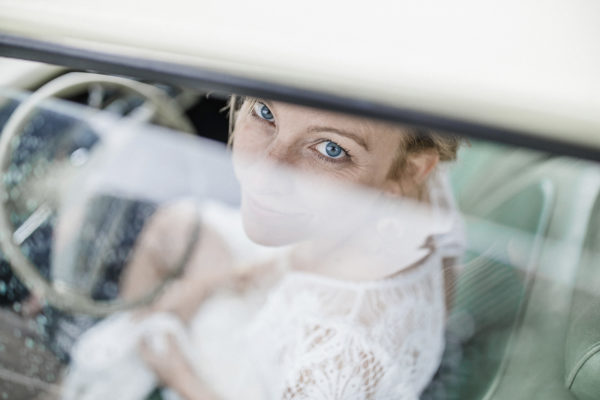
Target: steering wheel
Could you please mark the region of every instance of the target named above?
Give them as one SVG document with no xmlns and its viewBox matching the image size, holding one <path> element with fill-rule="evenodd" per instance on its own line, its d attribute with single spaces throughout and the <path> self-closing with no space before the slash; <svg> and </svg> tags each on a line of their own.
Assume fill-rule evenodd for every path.
<svg viewBox="0 0 600 400">
<path fill-rule="evenodd" d="M 188 133 L 194 132 L 193 127 L 176 102 L 161 90 L 151 85 L 125 78 L 89 73 L 73 72 L 62 75 L 42 86 L 24 101 L 13 111 L 0 136 L 0 175 L 5 176 L 11 164 L 13 154 L 12 150 L 19 139 L 26 124 L 39 108 L 42 102 L 52 97 L 64 97 L 73 96 L 94 87 L 99 87 L 110 90 L 118 90 L 138 96 L 144 101 L 132 114 L 139 120 L 154 123 Z M 148 302 L 154 298 L 168 282 L 168 278 L 159 286 L 140 298 L 126 302 L 122 300 L 100 301 L 64 285 L 60 281 L 49 282 L 23 253 L 20 247 L 28 236 L 46 221 L 53 213 L 53 206 L 47 202 L 42 203 L 21 226 L 15 227 L 11 221 L 9 208 L 10 196 L 4 195 L 0 200 L 0 247 L 11 265 L 15 273 L 32 292 L 40 296 L 54 306 L 67 311 L 84 313 L 99 316 Z M 178 265 L 171 276 L 177 275 L 186 263 L 193 249 L 195 237 L 192 237 Z M 197 228 L 192 236 L 198 236 Z M 7 193 L 6 188 L 2 190 Z"/>
</svg>

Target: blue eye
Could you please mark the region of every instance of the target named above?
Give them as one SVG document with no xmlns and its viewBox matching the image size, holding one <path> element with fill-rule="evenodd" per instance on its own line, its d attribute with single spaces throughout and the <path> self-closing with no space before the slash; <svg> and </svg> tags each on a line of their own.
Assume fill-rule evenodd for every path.
<svg viewBox="0 0 600 400">
<path fill-rule="evenodd" d="M 343 157 L 347 155 L 347 152 L 340 146 L 334 142 L 330 141 L 326 141 L 319 143 L 316 147 L 317 151 L 327 157 L 334 159 L 338 159 Z"/>
<path fill-rule="evenodd" d="M 260 102 L 256 102 L 254 106 L 254 112 L 258 117 L 267 121 L 272 122 L 274 121 L 274 117 L 271 111 L 265 104 Z"/>
</svg>

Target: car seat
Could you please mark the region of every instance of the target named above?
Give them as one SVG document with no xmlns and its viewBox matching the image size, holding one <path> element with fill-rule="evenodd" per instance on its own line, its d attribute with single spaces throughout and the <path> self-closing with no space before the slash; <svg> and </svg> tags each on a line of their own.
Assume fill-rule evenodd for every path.
<svg viewBox="0 0 600 400">
<path fill-rule="evenodd" d="M 563 383 L 564 358 L 563 350 L 574 276 L 583 246 L 583 241 L 593 202 L 600 186 L 600 173 L 596 165 L 563 158 L 554 158 L 521 150 L 510 154 L 508 148 L 492 149 L 483 145 L 481 154 L 467 156 L 460 160 L 452 180 L 456 188 L 463 191 L 457 198 L 466 218 L 468 245 L 464 266 L 455 283 L 455 300 L 448 318 L 446 351 L 438 374 L 422 398 L 459 399 L 573 398 Z M 468 152 L 478 152 L 481 146 L 476 143 Z M 469 166 L 469 160 L 476 160 L 475 173 Z M 511 164 L 517 159 L 517 166 Z"/>
<path fill-rule="evenodd" d="M 597 198 L 593 211 L 585 241 L 583 255 L 577 272 L 574 295 L 570 310 L 570 317 L 565 346 L 565 385 L 575 396 L 579 400 L 600 400 L 600 299 L 598 293 L 600 286 L 600 270 L 598 266 L 598 253 L 600 249 L 600 198 Z"/>
</svg>

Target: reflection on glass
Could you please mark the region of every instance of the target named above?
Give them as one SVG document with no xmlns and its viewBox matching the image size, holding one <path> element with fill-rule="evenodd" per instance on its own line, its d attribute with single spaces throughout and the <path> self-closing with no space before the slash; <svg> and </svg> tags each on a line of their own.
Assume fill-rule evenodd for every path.
<svg viewBox="0 0 600 400">
<path fill-rule="evenodd" d="M 100 113 L 81 117 L 80 109 L 43 103 L 14 143 L 4 182 L 7 192 L 4 205 L 14 229 L 9 235 L 58 297 L 45 297 L 2 277 L 0 292 L 5 305 L 6 332 L 0 332 L 0 359 L 12 375 L 5 392 L 13 398 L 24 397 L 19 385 L 30 385 L 51 398 L 102 399 L 118 394 L 119 399 L 172 398 L 197 399 L 280 398 L 291 399 L 374 398 L 473 399 L 489 396 L 518 399 L 544 382 L 559 382 L 548 389 L 585 394 L 595 383 L 581 350 L 595 338 L 581 332 L 594 332 L 594 286 L 598 276 L 592 266 L 597 252 L 599 171 L 596 165 L 476 142 L 464 149 L 452 170 L 459 140 L 424 130 L 261 99 L 232 97 L 230 147 L 182 133 Z M 537 373 L 531 385 L 519 380 L 533 364 Z M 25 350 L 22 364 L 6 346 Z M 458 213 L 453 190 L 465 215 Z M 1 273 L 12 274 L 7 262 Z M 12 110 L 20 100 L 5 103 Z"/>
<path fill-rule="evenodd" d="M 64 385 L 66 398 L 99 398 L 118 387 L 128 385 L 127 399 L 143 397 L 160 381 L 185 398 L 251 398 L 280 397 L 288 398 L 418 396 L 436 371 L 442 354 L 445 311 L 443 264 L 459 257 L 463 240 L 444 170 L 437 164 L 454 156 L 456 140 L 364 119 L 263 100 L 243 99 L 235 111 L 231 162 L 223 148 L 214 149 L 211 156 L 203 156 L 213 145 L 180 135 L 153 130 L 122 132 L 113 144 L 108 140 L 73 183 L 77 190 L 67 195 L 56 227 L 53 278 L 70 289 L 95 296 L 99 282 L 124 300 L 142 298 L 171 276 L 176 276 L 147 308 L 112 315 L 82 335 L 72 351 L 71 368 Z M 135 199 L 159 205 L 142 228 L 130 258 L 119 272 L 108 267 L 114 221 L 123 225 L 127 209 L 109 209 L 106 195 L 130 200 Z"/>
</svg>

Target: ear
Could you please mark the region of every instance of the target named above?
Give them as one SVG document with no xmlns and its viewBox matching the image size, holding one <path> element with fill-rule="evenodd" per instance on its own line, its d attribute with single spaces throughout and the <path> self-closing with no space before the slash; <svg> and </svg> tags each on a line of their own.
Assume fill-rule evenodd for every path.
<svg viewBox="0 0 600 400">
<path fill-rule="evenodd" d="M 411 180 L 418 185 L 422 185 L 427 179 L 439 162 L 439 156 L 438 152 L 432 149 L 428 149 L 408 156 L 406 165 L 407 171 L 407 178 Z"/>
<path fill-rule="evenodd" d="M 388 194 L 399 196 L 405 196 L 414 197 L 418 195 L 419 189 L 425 182 L 431 173 L 437 165 L 439 161 L 439 155 L 434 149 L 428 149 L 407 156 L 405 166 L 400 178 L 394 177 L 387 180 L 385 189 Z"/>
</svg>

